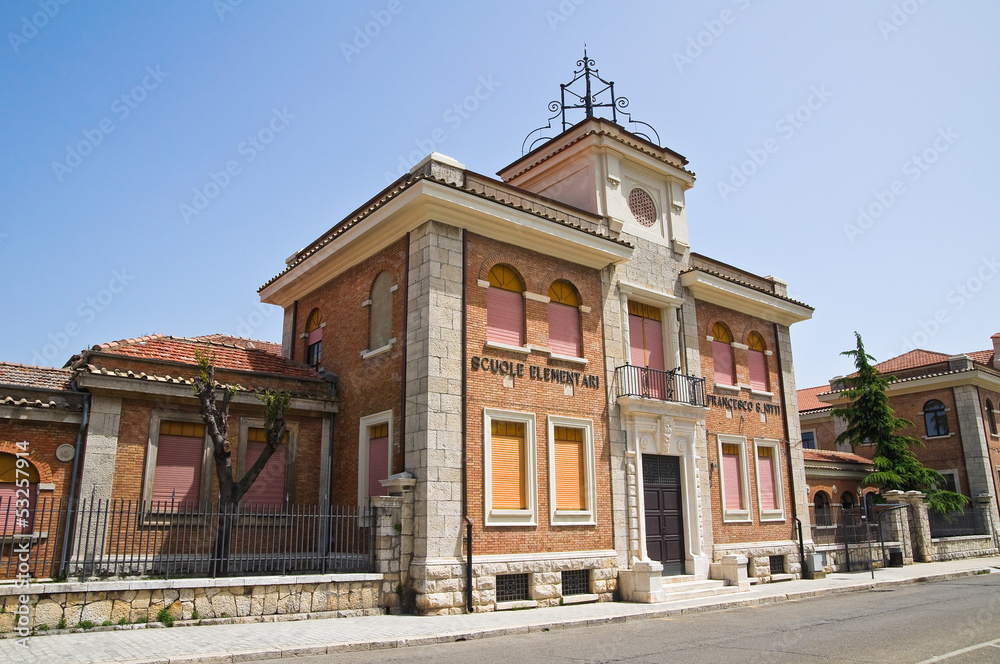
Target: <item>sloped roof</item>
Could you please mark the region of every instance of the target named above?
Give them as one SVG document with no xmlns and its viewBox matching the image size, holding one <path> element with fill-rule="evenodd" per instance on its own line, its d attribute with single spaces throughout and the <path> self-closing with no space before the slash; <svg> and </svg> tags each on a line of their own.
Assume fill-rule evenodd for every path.
<svg viewBox="0 0 1000 664">
<path fill-rule="evenodd" d="M 945 363 L 947 362 L 949 355 L 937 352 L 916 349 L 903 354 L 878 363 L 874 366 L 880 373 L 890 373 L 934 364 Z"/>
<path fill-rule="evenodd" d="M 208 335 L 201 335 L 190 338 L 199 341 L 208 341 L 213 342 L 251 349 L 257 349 L 278 356 L 282 356 L 282 347 L 280 343 L 252 339 L 230 335 L 222 334 L 210 334 Z"/>
<path fill-rule="evenodd" d="M 974 351 L 965 354 L 975 362 L 980 364 L 984 364 L 988 366 L 993 366 L 995 354 L 993 350 L 985 350 L 981 351 Z"/>
<path fill-rule="evenodd" d="M 58 390 L 70 390 L 73 376 L 72 370 L 0 362 L 0 385 L 14 385 L 32 388 L 40 388 Z"/>
<path fill-rule="evenodd" d="M 853 453 L 823 450 L 803 449 L 803 457 L 805 461 L 843 463 L 865 464 L 869 465 L 873 462 L 869 459 Z"/>
<path fill-rule="evenodd" d="M 820 401 L 817 396 L 824 393 L 829 392 L 829 385 L 823 385 L 815 387 L 805 388 L 797 390 L 797 399 L 799 412 L 803 412 L 831 408 L 830 404 L 825 403 Z"/>
<path fill-rule="evenodd" d="M 269 342 L 258 342 L 245 339 L 243 345 L 236 345 L 208 339 L 176 337 L 158 334 L 111 342 L 94 346 L 92 351 L 151 360 L 161 360 L 197 365 L 196 351 L 207 352 L 213 357 L 213 364 L 218 369 L 223 369 L 267 373 L 296 378 L 319 379 L 322 375 L 307 365 L 292 361 L 256 346 L 267 346 Z M 249 348 L 248 340 L 255 347 Z"/>
</svg>

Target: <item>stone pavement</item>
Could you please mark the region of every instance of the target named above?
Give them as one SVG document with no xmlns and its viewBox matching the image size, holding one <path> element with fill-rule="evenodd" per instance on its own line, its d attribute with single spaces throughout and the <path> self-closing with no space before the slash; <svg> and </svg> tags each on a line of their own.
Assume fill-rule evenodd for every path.
<svg viewBox="0 0 1000 664">
<path fill-rule="evenodd" d="M 84 633 L 50 634 L 29 637 L 26 647 L 18 647 L 13 639 L 0 640 L 0 662 L 42 664 L 125 662 L 131 664 L 214 664 L 323 654 L 338 651 L 379 649 L 572 627 L 756 605 L 920 582 L 956 578 L 987 572 L 1000 572 L 1000 556 L 931 563 L 918 563 L 904 567 L 876 570 L 874 582 L 869 572 L 836 573 L 819 580 L 798 580 L 754 586 L 749 592 L 651 605 L 618 602 L 574 605 L 528 610 L 431 617 L 381 615 L 370 617 L 324 619 L 172 628 L 134 627 Z"/>
</svg>

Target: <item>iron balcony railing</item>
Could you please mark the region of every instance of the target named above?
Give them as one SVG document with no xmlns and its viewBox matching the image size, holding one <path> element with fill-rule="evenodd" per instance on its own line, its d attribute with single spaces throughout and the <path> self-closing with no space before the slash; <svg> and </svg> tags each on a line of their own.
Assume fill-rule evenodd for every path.
<svg viewBox="0 0 1000 664">
<path fill-rule="evenodd" d="M 129 500 L 86 499 L 76 501 L 42 497 L 25 512 L 11 500 L 0 500 L 0 580 L 61 578 L 172 577 L 368 572 L 374 569 L 374 517 L 369 507 L 317 505 L 229 505 L 216 503 L 148 502 Z M 71 536 L 62 538 L 67 527 Z"/>
<path fill-rule="evenodd" d="M 673 402 L 683 403 L 699 406 L 705 406 L 704 379 L 684 374 L 675 369 L 664 371 L 631 365 L 616 367 L 614 381 L 616 398 L 631 396 Z"/>
</svg>

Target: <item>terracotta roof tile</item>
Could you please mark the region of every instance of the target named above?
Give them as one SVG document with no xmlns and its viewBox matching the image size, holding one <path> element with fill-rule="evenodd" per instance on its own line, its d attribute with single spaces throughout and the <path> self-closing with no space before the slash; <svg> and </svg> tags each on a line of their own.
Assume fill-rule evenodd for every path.
<svg viewBox="0 0 1000 664">
<path fill-rule="evenodd" d="M 92 347 L 93 351 L 153 360 L 173 361 L 192 365 L 197 364 L 196 351 L 205 351 L 207 346 L 213 355 L 216 368 L 221 369 L 266 373 L 295 378 L 319 379 L 322 375 L 307 365 L 289 360 L 259 347 L 249 348 L 247 344 L 237 345 L 207 339 L 175 337 L 158 334 L 149 336 L 106 343 Z M 269 342 L 259 342 L 266 347 Z"/>
<path fill-rule="evenodd" d="M 876 364 L 875 367 L 880 373 L 891 373 L 908 369 L 935 364 L 946 363 L 948 359 L 949 355 L 941 353 L 919 349 L 916 349 Z"/>
<path fill-rule="evenodd" d="M 983 364 L 993 368 L 994 356 L 994 351 L 992 350 L 975 351 L 966 353 L 973 361 L 979 364 Z"/>
<path fill-rule="evenodd" d="M 803 457 L 805 461 L 854 463 L 859 464 L 871 464 L 871 460 L 862 456 L 852 453 L 823 450 L 803 449 Z"/>
<path fill-rule="evenodd" d="M 829 385 L 822 385 L 817 387 L 805 388 L 797 390 L 798 404 L 799 412 L 809 411 L 826 408 L 831 408 L 830 404 L 824 403 L 817 398 L 818 395 L 829 392 Z"/>
<path fill-rule="evenodd" d="M 211 334 L 209 335 L 202 335 L 190 338 L 199 341 L 208 341 L 231 345 L 244 348 L 261 350 L 274 355 L 282 356 L 282 347 L 280 343 L 253 339 L 223 334 Z"/>
<path fill-rule="evenodd" d="M 0 384 L 60 390 L 70 390 L 73 376 L 73 372 L 66 369 L 7 363 L 0 362 Z"/>
</svg>

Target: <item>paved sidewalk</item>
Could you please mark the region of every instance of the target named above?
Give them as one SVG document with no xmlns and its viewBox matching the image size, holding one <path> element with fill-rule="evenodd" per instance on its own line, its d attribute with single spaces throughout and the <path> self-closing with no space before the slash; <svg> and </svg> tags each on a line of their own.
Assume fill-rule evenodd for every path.
<svg viewBox="0 0 1000 664">
<path fill-rule="evenodd" d="M 0 662 L 43 664 L 126 662 L 130 664 L 225 663 L 323 654 L 337 651 L 379 649 L 503 635 L 548 629 L 576 627 L 762 604 L 913 583 L 957 578 L 987 572 L 1000 572 L 1000 557 L 913 564 L 905 567 L 876 570 L 874 582 L 868 572 L 833 574 L 822 580 L 799 580 L 754 586 L 749 592 L 660 604 L 602 603 L 464 615 L 428 617 L 408 616 L 381 616 L 171 628 L 149 628 L 80 633 L 30 636 L 27 648 L 16 646 L 13 639 L 0 640 Z"/>
</svg>

